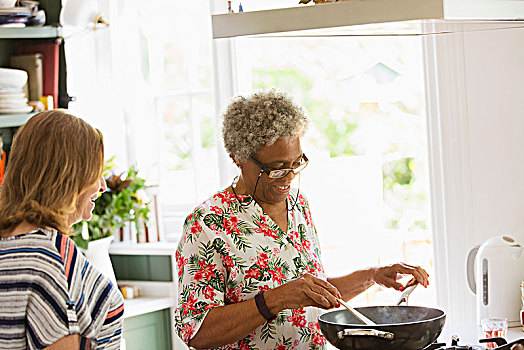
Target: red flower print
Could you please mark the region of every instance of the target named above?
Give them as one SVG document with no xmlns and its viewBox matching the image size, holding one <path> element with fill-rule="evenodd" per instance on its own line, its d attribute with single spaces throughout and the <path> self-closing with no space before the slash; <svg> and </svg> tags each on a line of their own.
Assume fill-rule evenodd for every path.
<svg viewBox="0 0 524 350">
<path fill-rule="evenodd" d="M 262 291 L 266 291 L 270 289 L 271 288 L 267 285 L 262 285 L 264 286 L 259 286 L 259 290 L 260 292 Z"/>
<path fill-rule="evenodd" d="M 202 270 L 198 270 L 194 275 L 195 276 L 193 276 L 196 281 L 196 282 L 200 282 L 201 278 L 202 280 L 203 275 Z"/>
<path fill-rule="evenodd" d="M 292 315 L 288 316 L 287 319 L 288 322 L 291 322 L 294 327 L 299 327 L 301 328 L 306 326 L 307 325 L 307 321 L 304 315 L 305 311 L 306 310 L 300 309 L 296 309 L 298 310 L 293 310 Z"/>
<path fill-rule="evenodd" d="M 184 271 L 184 266 L 187 264 L 188 260 L 189 259 L 185 259 L 178 251 L 175 254 L 176 259 L 177 263 L 177 267 L 179 272 L 179 275 L 183 275 Z"/>
<path fill-rule="evenodd" d="M 321 273 L 324 274 L 324 271 L 323 267 L 320 263 L 318 258 L 316 254 L 312 253 L 311 254 L 313 258 L 311 259 L 314 266 L 315 272 L 315 276 Z"/>
<path fill-rule="evenodd" d="M 231 202 L 231 197 L 229 196 L 227 191 L 223 191 L 218 193 L 212 198 L 218 199 L 216 198 L 220 199 L 220 200 L 222 204 L 227 204 L 225 205 L 230 206 Z"/>
<path fill-rule="evenodd" d="M 314 333 L 312 339 L 312 344 L 322 346 L 320 345 L 324 345 L 326 340 L 325 339 L 323 335 L 319 333 Z"/>
<path fill-rule="evenodd" d="M 238 219 L 236 216 L 232 216 L 231 218 L 230 216 L 230 220 L 228 220 L 225 218 L 223 218 L 223 225 L 226 232 L 226 234 L 230 235 L 232 232 L 236 232 L 238 231 L 237 229 Z"/>
<path fill-rule="evenodd" d="M 222 215 L 223 213 L 223 212 L 222 208 L 221 208 L 217 206 L 211 206 L 210 209 L 212 212 L 218 215 Z"/>
<path fill-rule="evenodd" d="M 224 255 L 223 257 L 222 255 L 223 261 L 224 263 L 227 268 L 231 268 L 235 266 L 234 262 L 230 256 L 228 255 Z"/>
<path fill-rule="evenodd" d="M 185 324 L 181 329 L 181 337 L 184 341 L 189 342 L 190 339 L 192 338 L 196 324 Z"/>
<path fill-rule="evenodd" d="M 254 229 L 255 232 L 258 233 L 262 233 L 265 237 L 269 237 L 275 239 L 279 238 L 275 231 L 271 230 L 267 224 L 264 224 Z"/>
<path fill-rule="evenodd" d="M 311 213 L 308 209 L 306 212 L 306 223 L 309 225 L 311 225 L 312 221 L 311 217 Z"/>
<path fill-rule="evenodd" d="M 295 241 L 293 244 L 293 245 L 295 248 L 299 253 L 303 253 L 304 249 L 304 247 L 302 245 Z"/>
<path fill-rule="evenodd" d="M 228 291 L 230 292 L 226 292 L 226 300 L 235 303 L 237 303 L 241 301 L 241 288 L 235 288 L 230 290 Z"/>
<path fill-rule="evenodd" d="M 248 270 L 247 270 L 245 274 L 245 277 L 248 278 L 258 279 L 261 275 L 260 271 L 258 269 L 254 269 L 252 268 Z"/>
<path fill-rule="evenodd" d="M 212 300 L 216 295 L 215 290 L 210 286 L 206 286 L 203 292 L 206 299 L 208 299 Z"/>
<path fill-rule="evenodd" d="M 302 243 L 303 247 L 307 250 L 309 250 L 311 246 L 311 244 L 309 240 L 306 239 L 302 241 Z"/>
<path fill-rule="evenodd" d="M 273 270 L 269 270 L 269 272 L 271 276 L 273 282 L 277 282 L 279 284 L 277 285 L 281 285 L 283 279 L 287 278 L 286 277 L 282 272 L 282 267 L 277 267 Z"/>
<path fill-rule="evenodd" d="M 195 234 L 202 231 L 202 227 L 198 221 L 195 221 L 192 226 L 191 229 L 190 228 L 192 234 Z"/>
<path fill-rule="evenodd" d="M 215 271 L 216 264 L 212 264 L 206 265 L 207 264 L 203 261 L 199 261 L 200 269 L 196 271 L 194 277 L 197 282 L 199 282 L 202 278 L 203 277 L 208 281 L 213 277 L 215 276 Z"/>
<path fill-rule="evenodd" d="M 299 194 L 299 202 L 301 205 L 305 205 L 305 199 L 302 194 Z"/>
<path fill-rule="evenodd" d="M 297 206 L 294 211 L 287 214 L 289 218 L 288 230 L 282 231 L 270 217 L 266 215 L 260 207 L 248 203 L 249 196 L 240 195 L 237 199 L 233 193 L 223 190 L 197 207 L 184 221 L 185 234 L 179 249 L 174 252 L 180 282 L 177 309 L 174 317 L 178 334 L 186 341 L 194 337 L 205 313 L 223 304 L 227 305 L 241 302 L 257 293 L 270 290 L 283 284 L 297 276 L 308 272 L 319 278 L 325 278 L 319 257 L 320 253 L 315 230 L 305 195 L 300 195 L 297 200 Z M 311 349 L 323 349 L 327 343 L 320 331 L 315 316 L 307 307 L 296 310 L 287 310 L 279 314 L 279 318 L 285 325 L 275 323 L 262 334 L 260 326 L 253 330 L 243 338 L 235 341 L 232 347 L 245 350 L 260 349 L 286 350 Z M 287 197 L 293 204 L 296 198 Z M 228 348 L 227 344 L 219 349 Z M 290 336 L 294 331 L 297 336 Z M 300 261 L 293 260 L 298 256 Z M 292 328 L 285 330 L 286 325 Z"/>
<path fill-rule="evenodd" d="M 183 316 L 187 316 L 189 310 L 190 311 L 196 311 L 195 304 L 197 301 L 192 293 L 191 295 L 190 293 L 188 300 L 182 303 L 180 307 L 183 310 L 182 315 Z"/>
<path fill-rule="evenodd" d="M 219 304 L 217 303 L 211 303 L 207 304 L 204 308 L 204 310 L 208 310 L 215 307 L 219 306 Z"/>
<path fill-rule="evenodd" d="M 308 327 L 311 331 L 312 335 L 312 344 L 317 345 L 323 345 L 327 342 L 326 341 L 324 337 L 321 333 L 318 323 L 319 322 L 309 322 Z"/>
<path fill-rule="evenodd" d="M 256 260 L 256 265 L 257 265 L 262 269 L 267 269 L 267 262 L 269 258 L 268 254 L 264 253 L 263 253 L 259 255 Z"/>
</svg>

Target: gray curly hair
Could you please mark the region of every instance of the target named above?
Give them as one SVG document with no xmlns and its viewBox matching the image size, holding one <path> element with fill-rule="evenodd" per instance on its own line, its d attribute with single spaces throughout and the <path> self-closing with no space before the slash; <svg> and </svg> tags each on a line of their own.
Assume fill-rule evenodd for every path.
<svg viewBox="0 0 524 350">
<path fill-rule="evenodd" d="M 299 137 L 303 136 L 308 129 L 309 119 L 302 108 L 295 104 L 291 98 L 283 92 L 272 89 L 273 90 L 257 92 L 247 98 L 240 96 L 234 99 L 227 109 L 223 116 L 223 127 L 222 132 L 225 148 L 230 155 L 234 155 L 237 161 L 244 161 L 255 155 L 261 147 L 272 144 L 280 138 Z"/>
</svg>

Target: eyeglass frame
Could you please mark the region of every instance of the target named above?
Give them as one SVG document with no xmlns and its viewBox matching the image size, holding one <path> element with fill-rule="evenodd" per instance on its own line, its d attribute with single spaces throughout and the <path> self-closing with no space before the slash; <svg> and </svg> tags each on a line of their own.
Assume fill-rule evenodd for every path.
<svg viewBox="0 0 524 350">
<path fill-rule="evenodd" d="M 295 168 L 279 169 L 271 170 L 269 169 L 253 157 L 249 157 L 257 166 L 261 168 L 261 172 L 265 173 L 268 177 L 274 179 L 278 179 L 286 177 L 290 172 L 292 172 L 296 175 L 297 174 L 306 168 L 309 162 L 307 156 L 303 153 L 301 158 L 301 162 L 303 159 L 305 162 L 300 164 Z M 280 172 L 285 170 L 285 174 L 279 177 L 272 177 L 271 173 L 272 174 L 276 172 Z M 301 169 L 297 171 L 295 170 L 299 168 L 301 167 Z"/>
</svg>

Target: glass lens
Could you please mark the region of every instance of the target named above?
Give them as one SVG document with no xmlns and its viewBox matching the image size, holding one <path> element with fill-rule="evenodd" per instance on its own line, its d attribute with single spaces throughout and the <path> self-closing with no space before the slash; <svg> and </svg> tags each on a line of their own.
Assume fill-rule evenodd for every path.
<svg viewBox="0 0 524 350">
<path fill-rule="evenodd" d="M 299 166 L 294 169 L 294 173 L 296 174 L 301 171 L 307 166 L 308 162 L 307 161 L 303 163 L 299 165 Z"/>
<path fill-rule="evenodd" d="M 270 172 L 270 178 L 281 178 L 287 175 L 290 170 L 288 169 L 283 169 L 279 170 L 275 170 Z"/>
<path fill-rule="evenodd" d="M 293 169 L 284 169 L 274 170 L 270 172 L 269 177 L 272 178 L 280 178 L 285 177 L 288 173 L 292 171 L 294 174 L 298 174 L 301 171 L 307 166 L 308 162 L 306 161 L 295 168 Z"/>
</svg>

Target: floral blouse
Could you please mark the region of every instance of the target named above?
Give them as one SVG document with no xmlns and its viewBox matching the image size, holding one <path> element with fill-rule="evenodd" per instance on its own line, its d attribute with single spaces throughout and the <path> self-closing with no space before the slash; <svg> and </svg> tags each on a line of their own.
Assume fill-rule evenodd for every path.
<svg viewBox="0 0 524 350">
<path fill-rule="evenodd" d="M 225 190 L 219 192 L 196 208 L 186 219 L 184 225 L 184 234 L 180 241 L 176 254 L 178 269 L 178 306 L 175 313 L 175 327 L 180 337 L 187 343 L 196 334 L 209 310 L 215 307 L 251 299 L 261 291 L 274 288 L 308 273 L 325 280 L 326 276 L 320 261 L 320 250 L 308 203 L 301 193 L 294 209 L 288 212 L 288 227 L 286 233 L 247 195 L 237 196 Z M 319 329 L 317 316 L 323 311 L 317 308 L 306 307 L 294 310 L 288 309 L 280 312 L 275 320 L 263 324 L 246 337 L 221 349 L 324 349 L 326 341 Z M 295 203 L 296 193 L 292 192 L 287 199 L 289 209 Z"/>
</svg>

